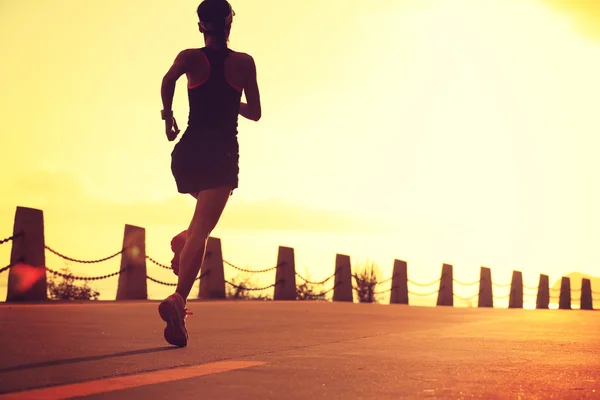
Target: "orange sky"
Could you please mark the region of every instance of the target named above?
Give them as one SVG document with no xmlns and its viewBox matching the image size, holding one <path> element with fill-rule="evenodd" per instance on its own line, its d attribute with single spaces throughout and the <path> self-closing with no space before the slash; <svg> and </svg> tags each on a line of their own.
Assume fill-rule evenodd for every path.
<svg viewBox="0 0 600 400">
<path fill-rule="evenodd" d="M 600 7 L 597 2 L 581 0 L 509 0 L 433 2 L 391 1 L 259 1 L 232 3 L 236 12 L 230 46 L 254 55 L 257 63 L 264 115 L 259 123 L 240 120 L 240 185 L 215 234 L 230 239 L 231 257 L 262 267 L 273 262 L 277 244 L 320 249 L 327 259 L 304 255 L 304 263 L 331 266 L 336 251 L 379 260 L 390 273 L 393 257 L 405 259 L 436 276 L 443 261 L 475 271 L 482 264 L 508 273 L 512 268 L 560 275 L 573 270 L 597 274 L 596 249 L 600 239 L 600 192 L 597 179 L 600 120 L 597 116 L 597 95 L 600 91 Z M 23 2 L 8 0 L 0 4 L 0 46 L 3 54 L 0 107 L 4 133 L 0 138 L 0 188 L 0 237 L 10 235 L 15 205 L 43 208 L 48 219 L 47 234 L 68 253 L 81 249 L 80 258 L 109 255 L 120 243 L 124 222 L 146 226 L 159 259 L 169 260 L 167 238 L 186 225 L 193 206 L 192 200 L 177 194 L 169 166 L 172 144 L 165 139 L 160 118 L 160 79 L 180 49 L 203 45 L 196 26 L 195 1 L 179 1 L 167 7 L 161 1 L 108 1 L 90 4 L 72 0 Z M 256 234 L 232 235 L 241 232 L 289 231 L 283 244 L 275 239 L 265 253 L 249 251 Z M 185 125 L 187 107 L 184 77 L 178 84 L 174 107 L 180 125 Z M 360 234 L 355 240 L 321 243 L 306 231 Z M 7 249 L 0 248 L 0 256 L 8 261 Z M 82 246 L 81 237 L 96 239 Z M 87 232 L 72 239 L 71 232 Z"/>
</svg>

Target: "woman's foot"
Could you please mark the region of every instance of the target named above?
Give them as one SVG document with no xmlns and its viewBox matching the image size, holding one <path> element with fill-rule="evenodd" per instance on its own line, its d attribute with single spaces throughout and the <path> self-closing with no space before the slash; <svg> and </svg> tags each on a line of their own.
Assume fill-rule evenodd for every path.
<svg viewBox="0 0 600 400">
<path fill-rule="evenodd" d="M 179 271 L 179 263 L 180 255 L 186 241 L 187 233 L 187 229 L 174 237 L 171 241 L 171 246 L 174 256 L 171 262 L 171 266 L 175 275 L 178 275 Z"/>
<path fill-rule="evenodd" d="M 181 347 L 186 347 L 188 339 L 187 322 L 187 315 L 191 315 L 186 306 L 185 300 L 177 292 L 168 297 L 159 304 L 158 310 L 161 317 L 167 324 L 166 328 L 164 330 L 164 338 L 169 344 Z"/>
</svg>

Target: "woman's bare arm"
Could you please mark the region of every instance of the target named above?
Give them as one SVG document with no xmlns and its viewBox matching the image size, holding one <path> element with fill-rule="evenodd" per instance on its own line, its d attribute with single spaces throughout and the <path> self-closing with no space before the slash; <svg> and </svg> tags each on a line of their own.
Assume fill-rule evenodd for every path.
<svg viewBox="0 0 600 400">
<path fill-rule="evenodd" d="M 260 95 L 257 80 L 256 66 L 253 58 L 248 55 L 247 72 L 247 78 L 244 90 L 247 103 L 241 102 L 239 114 L 244 117 L 250 120 L 256 121 L 260 120 L 262 112 L 261 108 Z"/>
<path fill-rule="evenodd" d="M 176 82 L 182 75 L 186 73 L 186 57 L 187 51 L 185 50 L 178 54 L 172 65 L 163 78 L 161 86 L 161 96 L 164 110 L 169 112 L 172 108 L 172 103 L 176 86 Z"/>
</svg>

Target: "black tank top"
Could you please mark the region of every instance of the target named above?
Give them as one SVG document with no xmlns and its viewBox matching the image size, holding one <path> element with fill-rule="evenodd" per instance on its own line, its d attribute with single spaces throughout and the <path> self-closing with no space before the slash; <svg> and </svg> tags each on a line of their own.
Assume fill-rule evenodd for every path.
<svg viewBox="0 0 600 400">
<path fill-rule="evenodd" d="M 188 127 L 186 134 L 196 139 L 222 140 L 226 142 L 237 137 L 238 117 L 242 92 L 241 88 L 236 88 L 227 81 L 225 74 L 225 60 L 233 50 L 227 49 L 210 49 L 205 47 L 200 49 L 204 54 L 209 64 L 209 75 L 207 80 L 200 84 L 193 87 L 188 87 L 189 110 Z"/>
</svg>

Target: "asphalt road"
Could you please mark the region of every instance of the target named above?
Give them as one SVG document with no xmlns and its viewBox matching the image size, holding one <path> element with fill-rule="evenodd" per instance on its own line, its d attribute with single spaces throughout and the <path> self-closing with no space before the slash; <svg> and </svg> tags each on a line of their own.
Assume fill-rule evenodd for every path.
<svg viewBox="0 0 600 400">
<path fill-rule="evenodd" d="M 157 312 L 157 301 L 22 305 L 0 304 L 0 399 L 49 399 L 72 398 L 103 399 L 345 399 L 600 399 L 600 311 L 478 309 L 314 302 L 189 302 L 194 315 L 189 317 L 190 343 L 181 349 L 168 346 L 161 335 L 164 325 Z"/>
</svg>

